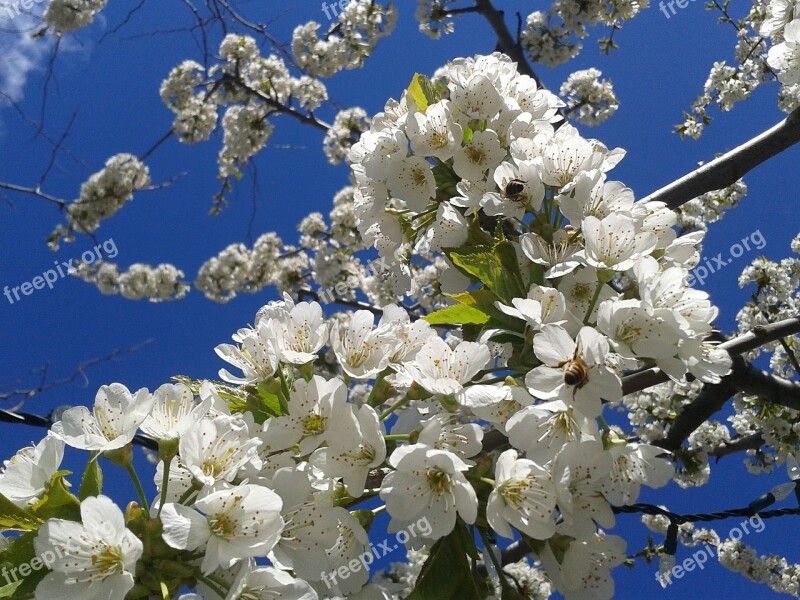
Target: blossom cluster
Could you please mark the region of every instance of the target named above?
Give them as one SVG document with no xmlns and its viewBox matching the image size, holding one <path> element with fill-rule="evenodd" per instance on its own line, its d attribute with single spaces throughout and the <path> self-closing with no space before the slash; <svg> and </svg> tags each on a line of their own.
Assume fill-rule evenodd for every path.
<svg viewBox="0 0 800 600">
<path fill-rule="evenodd" d="M 74 241 L 74 232 L 91 234 L 96 231 L 102 221 L 111 217 L 133 198 L 133 193 L 148 186 L 151 181 L 148 168 L 135 156 L 123 153 L 115 155 L 107 160 L 103 169 L 94 174 L 81 186 L 79 198 L 66 206 L 67 224 L 58 226 L 49 237 L 48 244 L 56 250 L 61 240 L 69 242 Z"/>
<path fill-rule="evenodd" d="M 581 40 L 589 36 L 589 28 L 599 25 L 620 29 L 624 22 L 637 16 L 641 11 L 649 6 L 649 0 L 593 0 L 589 2 L 572 0 L 555 0 L 547 12 L 541 11 L 534 11 L 527 16 L 525 26 L 520 35 L 520 42 L 529 54 L 533 61 L 551 66 L 557 66 L 577 56 L 582 48 Z M 616 46 L 611 39 L 600 40 L 601 47 L 605 51 Z"/>
<path fill-rule="evenodd" d="M 800 258 L 794 256 L 776 262 L 760 256 L 742 271 L 738 285 L 752 289 L 752 300 L 739 311 L 736 317 L 740 332 L 749 331 L 758 326 L 797 315 L 800 310 Z M 754 472 L 769 471 L 793 455 L 800 438 L 799 413 L 794 409 L 770 404 L 759 398 L 748 394 L 739 394 L 735 402 L 736 414 L 730 418 L 732 428 L 741 437 L 761 431 L 765 444 L 759 452 L 749 451 L 747 467 Z M 796 335 L 785 338 L 782 342 L 773 342 L 751 352 L 746 356 L 752 361 L 762 354 L 768 354 L 770 371 L 780 377 L 790 379 L 797 374 L 796 357 L 800 339 Z M 791 243 L 792 252 L 800 255 L 800 234 Z"/>
<path fill-rule="evenodd" d="M 40 445 L 20 452 L 0 479 L 0 492 L 35 518 L 44 515 L 34 543 L 39 551 L 62 545 L 65 538 L 92 539 L 52 568 L 36 589 L 37 600 L 48 600 L 57 585 L 68 599 L 93 593 L 120 600 L 136 585 L 162 595 L 190 586 L 206 597 L 268 597 L 278 591 L 288 598 L 389 597 L 399 590 L 361 570 L 330 585 L 322 576 L 348 564 L 367 550 L 373 513 L 387 511 L 393 533 L 424 517 L 431 527 L 406 543 L 435 563 L 440 540 L 457 558 L 474 552 L 465 524 L 511 539 L 522 534 L 535 548 L 541 567 L 516 569 L 539 595 L 556 588 L 568 598 L 613 596 L 611 570 L 625 560 L 625 541 L 609 533 L 616 523 L 612 506 L 636 503 L 643 486 L 659 488 L 676 476 L 669 455 L 656 445 L 631 440 L 602 419 L 607 407 L 620 405 L 624 371 L 658 365 L 676 385 L 717 381 L 730 370 L 730 357 L 707 341 L 717 311 L 705 294 L 686 285 L 702 235 L 677 236 L 675 215 L 660 203 L 635 201 L 631 190 L 606 175 L 625 154 L 583 137 L 560 117 L 562 103 L 500 54 L 456 60 L 430 79 L 417 75 L 398 101 L 390 101 L 349 152 L 355 186 L 339 195 L 328 226 L 320 213 L 310 214 L 300 226 L 302 246 L 315 251 L 280 254 L 283 242 L 267 235 L 252 247 L 230 247 L 200 272 L 208 292 L 223 299 L 279 278 L 274 269 L 285 261 L 311 266 L 315 281 L 330 283 L 349 268 L 329 237 L 350 237 L 354 247 L 375 246 L 384 264 L 381 273 L 358 283 L 376 307 L 326 316 L 319 302 L 297 302 L 290 294 L 261 308 L 252 322 L 215 349 L 225 363 L 217 382 L 180 378 L 153 391 L 130 391 L 120 383 L 100 387 L 93 408 L 68 408 Z M 98 454 L 127 469 L 137 483 L 139 502 L 124 513 L 97 489 L 84 500 L 72 523 L 45 513 L 51 488 L 65 477 L 59 469 L 64 445 Z M 155 499 L 142 491 L 130 460 L 130 444 L 138 433 L 158 442 Z M 433 568 L 408 574 L 408 582 L 443 576 Z M 368 498 L 382 503 L 373 511 L 358 508 Z M 109 266 L 106 286 L 121 287 Z M 241 40 L 229 52 L 250 52 Z M 404 295 L 420 300 L 413 307 L 402 304 Z"/>
<path fill-rule="evenodd" d="M 187 60 L 173 69 L 161 86 L 162 101 L 176 114 L 172 128 L 182 142 L 191 143 L 207 140 L 219 121 L 219 111 L 224 109 L 221 124 L 223 132 L 223 145 L 218 158 L 220 178 L 238 177 L 243 166 L 265 146 L 275 127 L 267 118 L 282 112 L 295 110 L 294 106 L 310 111 L 316 110 L 327 98 L 327 90 L 321 81 L 307 75 L 293 78 L 284 60 L 275 54 L 265 57 L 261 56 L 256 40 L 249 36 L 229 34 L 221 42 L 219 52 L 222 61 L 207 71 L 198 62 Z"/>
<path fill-rule="evenodd" d="M 281 282 L 291 278 L 298 279 L 298 274 L 307 264 L 307 256 L 302 251 L 281 260 L 282 253 L 290 254 L 293 250 L 284 246 L 281 239 L 272 233 L 262 234 L 255 242 L 252 250 L 241 244 L 231 244 L 216 256 L 205 262 L 199 270 L 196 285 L 206 296 L 222 302 L 232 299 L 239 292 L 255 292 L 270 284 L 274 284 L 283 289 L 292 289 L 288 285 L 284 288 Z M 282 279 L 281 274 L 289 275 Z"/>
<path fill-rule="evenodd" d="M 755 89 L 767 81 L 776 79 L 782 84 L 777 97 L 779 106 L 784 112 L 791 112 L 800 105 L 800 4 L 792 0 L 755 0 L 751 9 L 744 19 L 734 22 L 727 18 L 736 28 L 735 64 L 719 61 L 714 63 L 704 86 L 704 93 L 694 100 L 691 113 L 685 113 L 685 122 L 676 128 L 682 136 L 698 138 L 712 118 L 708 114 L 708 107 L 715 104 L 723 111 L 730 111 L 735 104 L 750 97 Z"/>
<path fill-rule="evenodd" d="M 299 67 L 313 77 L 330 77 L 344 69 L 353 69 L 362 66 L 364 60 L 372 51 L 379 40 L 392 32 L 398 15 L 391 1 L 385 6 L 372 0 L 350 0 L 339 13 L 337 22 L 326 32 L 320 32 L 321 25 L 314 21 L 296 27 L 293 33 L 291 46 L 294 59 Z"/>
<path fill-rule="evenodd" d="M 50 0 L 43 16 L 46 25 L 55 32 L 61 34 L 75 31 L 92 23 L 97 13 L 105 7 L 107 0 Z"/>
<path fill-rule="evenodd" d="M 632 366 L 646 356 L 676 380 L 682 380 L 688 368 L 703 381 L 714 381 L 730 367 L 722 355 L 702 343 L 717 312 L 704 293 L 686 287 L 687 272 L 698 261 L 696 247 L 702 236 L 675 236 L 676 215 L 659 202 L 637 203 L 621 182 L 607 181 L 607 174 L 625 154 L 581 137 L 573 127 L 560 123 L 559 101 L 526 76 L 517 74 L 515 64 L 500 55 L 458 60 L 439 72 L 437 83 L 414 83 L 398 102 L 391 101 L 351 151 L 353 175 L 358 183 L 356 207 L 361 235 L 383 256 L 429 256 L 444 249 L 451 269 L 461 275 L 452 282 L 451 294 L 464 293 L 481 269 L 466 255 L 446 250 L 472 246 L 486 250 L 485 240 L 499 227 L 509 239 L 509 259 L 519 264 L 519 288 L 525 296 L 500 302 L 497 310 L 538 330 L 557 323 L 574 338 L 582 326 L 596 323 L 603 344 L 607 336 L 622 365 Z M 638 297 L 623 299 L 609 282 L 625 273 L 638 283 Z M 406 263 L 399 262 L 392 273 L 396 293 L 414 289 Z"/>
<path fill-rule="evenodd" d="M 678 532 L 681 544 L 687 547 L 708 546 L 716 548 L 720 564 L 730 570 L 742 574 L 752 581 L 767 584 L 774 592 L 796 596 L 800 593 L 800 564 L 791 564 L 784 558 L 774 555 L 762 556 L 740 539 L 736 540 L 723 538 L 713 529 L 701 528 L 692 523 L 682 523 Z M 642 516 L 642 523 L 652 531 L 662 534 L 666 533 L 669 523 L 668 518 L 660 516 Z"/>
<path fill-rule="evenodd" d="M 709 458 L 733 441 L 757 435 L 764 441 L 759 447 L 747 451 L 745 464 L 752 473 L 769 472 L 793 455 L 800 438 L 797 410 L 768 402 L 748 393 L 737 393 L 733 405 L 735 412 L 724 421 L 711 420 L 704 423 L 688 437 L 687 444 L 681 451 L 680 466 L 676 481 L 683 486 L 703 485 L 710 479 Z M 778 262 L 760 256 L 744 269 L 739 279 L 740 287 L 749 288 L 753 299 L 737 313 L 738 332 L 745 333 L 761 326 L 797 315 L 800 308 L 800 261 L 794 256 Z M 667 424 L 695 400 L 703 387 L 697 382 L 686 384 L 668 382 L 625 397 L 623 403 L 634 432 L 641 440 L 652 441 L 663 438 Z M 781 378 L 790 379 L 797 373 L 790 352 L 796 352 L 799 342 L 796 336 L 789 336 L 781 342 L 771 342 L 744 355 L 751 362 L 763 354 L 768 354 L 770 371 Z M 791 250 L 800 254 L 800 235 L 792 241 Z M 711 202 L 709 208 L 712 221 L 721 215 Z"/>
<path fill-rule="evenodd" d="M 457 528 L 457 517 L 469 524 L 476 520 L 480 492 L 491 527 L 502 536 L 512 537 L 512 527 L 536 539 L 575 537 L 564 559 L 586 565 L 576 574 L 545 550 L 542 561 L 558 588 L 577 593 L 583 584 L 601 579 L 602 597 L 611 597 L 607 571 L 624 557 L 622 540 L 597 531 L 595 523 L 613 526 L 609 502 L 635 502 L 640 485 L 661 486 L 673 473 L 656 448 L 617 440 L 605 450 L 595 425 L 565 398 L 538 405 L 525 389 L 471 383 L 493 359 L 487 345 L 463 341 L 445 342 L 426 321 L 411 321 L 404 309 L 387 305 L 378 324 L 369 311 L 358 311 L 327 322 L 318 303 L 294 303 L 289 297 L 261 308 L 252 327 L 236 332 L 233 344 L 218 345 L 216 353 L 238 371 L 220 370 L 223 383 L 191 382 L 163 385 L 151 394 L 144 388 L 133 393 L 121 384 L 100 387 L 92 410 L 81 406 L 65 410 L 43 442 L 16 455 L 0 478 L 0 492 L 21 508 L 36 509 L 59 474 L 65 446 L 98 453 L 124 465 L 126 449 L 138 431 L 159 442 L 160 464 L 154 478 L 159 495 L 141 506 L 162 523 L 156 534 L 139 531 L 130 511 L 125 514 L 105 496 L 89 497 L 81 504 L 81 523 L 49 518 L 39 529 L 35 542 L 38 552 L 66 546 L 67 555 L 37 587 L 37 598 L 52 598 L 56 588 L 65 598 L 78 598 L 90 592 L 121 600 L 131 589 L 141 568 L 143 542 L 186 562 L 193 576 L 236 589 L 243 584 L 263 595 L 286 587 L 297 598 L 315 598 L 322 592 L 321 577 L 363 553 L 369 544 L 364 520 L 346 508 L 366 494 L 369 478 L 379 477 L 379 495 L 392 519 L 391 530 L 398 530 L 423 515 L 431 525 L 418 541 L 428 546 Z M 482 490 L 473 473 L 484 433 L 477 415 L 497 413 L 501 401 L 528 407 L 513 414 L 507 426 L 514 448 L 497 455 L 492 489 Z M 361 403 L 351 401 L 347 381 L 384 380 L 392 385 Z M 407 404 L 387 437 L 386 421 L 400 391 L 421 399 Z M 337 594 L 350 596 L 367 585 L 367 573 L 338 582 Z M 319 358 L 327 352 L 335 356 L 336 374 Z M 257 567 L 252 558 L 268 556 L 272 567 Z M 188 583 L 171 573 L 169 587 Z M 92 544 L 66 544 L 77 539 L 94 539 Z M 159 561 L 146 565 L 149 571 L 162 569 Z M 458 405 L 475 410 L 472 419 Z M 202 593 L 215 598 L 213 586 Z M 541 443 L 531 443 L 538 429 Z"/>
<path fill-rule="evenodd" d="M 448 11 L 450 5 L 457 4 L 457 0 L 417 0 L 417 7 L 415 16 L 419 24 L 419 31 L 432 39 L 440 39 L 442 35 L 446 35 L 454 31 L 454 24 L 452 18 Z"/>
<path fill-rule="evenodd" d="M 166 263 L 153 266 L 134 262 L 126 271 L 121 272 L 116 264 L 104 261 L 98 261 L 91 264 L 81 263 L 77 265 L 75 275 L 85 281 L 94 283 L 103 295 L 119 295 L 130 300 L 148 299 L 152 302 L 181 299 L 187 294 L 190 288 L 184 280 L 185 274 L 174 266 Z"/>
<path fill-rule="evenodd" d="M 361 134 L 369 128 L 370 122 L 366 111 L 357 107 L 340 111 L 336 116 L 324 139 L 323 148 L 329 163 L 335 165 L 339 164 L 346 159 L 350 147 Z"/>
<path fill-rule="evenodd" d="M 760 31 L 761 35 L 771 39 L 776 43 L 770 48 L 767 58 L 768 65 L 777 72 L 777 76 L 783 87 L 781 93 L 785 110 L 791 110 L 800 105 L 800 4 L 790 0 L 771 0 L 767 7 L 767 16 L 762 25 Z"/>
<path fill-rule="evenodd" d="M 601 80 L 602 74 L 599 70 L 592 68 L 571 73 L 560 89 L 560 94 L 567 104 L 566 109 L 575 120 L 586 125 L 596 125 L 605 121 L 615 113 L 619 106 L 611 81 L 607 80 Z"/>
<path fill-rule="evenodd" d="M 685 231 L 706 230 L 708 225 L 721 220 L 727 211 L 737 206 L 747 193 L 747 187 L 743 180 L 739 180 L 725 189 L 708 192 L 683 204 L 676 210 L 678 217 L 678 225 Z"/>
</svg>

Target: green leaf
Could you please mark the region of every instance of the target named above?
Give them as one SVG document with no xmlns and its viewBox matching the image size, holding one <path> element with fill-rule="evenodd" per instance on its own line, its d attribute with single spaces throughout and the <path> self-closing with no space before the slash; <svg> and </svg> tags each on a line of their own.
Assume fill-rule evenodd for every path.
<svg viewBox="0 0 800 600">
<path fill-rule="evenodd" d="M 93 455 L 87 465 L 83 475 L 79 489 L 79 499 L 83 500 L 89 497 L 100 495 L 102 491 L 103 475 L 98 459 Z"/>
<path fill-rule="evenodd" d="M 481 227 L 480 220 L 476 211 L 468 224 L 468 238 L 464 245 L 465 246 L 472 246 L 491 245 L 494 241 L 493 237 Z"/>
<path fill-rule="evenodd" d="M 22 598 L 32 596 L 37 585 L 49 571 L 41 557 L 37 557 L 33 542 L 38 532 L 31 531 L 11 540 L 9 544 L 0 553 L 0 572 L 4 573 L 0 582 L 5 583 L 0 589 L 0 598 L 7 598 L 11 597 Z"/>
<path fill-rule="evenodd" d="M 530 263 L 528 268 L 529 272 L 529 281 L 532 286 L 534 284 L 539 285 L 544 285 L 544 266 L 534 263 Z"/>
<path fill-rule="evenodd" d="M 491 290 L 485 289 L 466 291 L 459 294 L 446 295 L 462 304 L 473 307 L 490 316 L 490 320 L 489 325 L 515 332 L 523 333 L 525 324 L 523 322 L 507 315 L 496 308 L 495 303 L 500 299 Z"/>
<path fill-rule="evenodd" d="M 8 598 L 13 596 L 15 592 L 23 583 L 25 579 L 18 579 L 15 581 L 10 577 L 8 578 L 13 580 L 9 583 L 0 587 L 0 598 Z M 9 573 L 8 566 L 6 572 Z"/>
<path fill-rule="evenodd" d="M 474 342 L 478 340 L 483 329 L 483 325 L 471 324 L 462 324 L 461 327 L 462 337 L 464 341 L 470 341 Z"/>
<path fill-rule="evenodd" d="M 481 325 L 487 323 L 490 319 L 489 315 L 474 307 L 463 304 L 456 304 L 423 316 L 422 318 L 432 325 L 459 324 L 474 324 Z"/>
<path fill-rule="evenodd" d="M 408 96 L 413 102 L 414 106 L 418 112 L 424 112 L 430 104 L 434 104 L 440 100 L 439 95 L 429 78 L 416 72 L 407 90 Z"/>
<path fill-rule="evenodd" d="M 288 414 L 288 408 L 282 400 L 282 384 L 279 378 L 271 378 L 252 386 L 247 386 L 243 388 L 246 392 L 246 397 L 228 399 L 228 406 L 232 412 L 252 414 L 256 423 L 261 424 L 269 418 Z"/>
<path fill-rule="evenodd" d="M 494 253 L 498 258 L 502 271 L 501 283 L 508 288 L 508 293 L 512 294 L 508 299 L 515 297 L 526 297 L 528 290 L 522 277 L 516 251 L 512 243 L 506 240 L 497 243 L 494 247 Z M 501 292 L 497 292 L 502 297 Z"/>
<path fill-rule="evenodd" d="M 429 556 L 422 568 L 414 589 L 406 600 L 483 600 L 488 596 L 488 591 L 471 571 L 468 555 L 467 532 L 460 524 L 447 536 L 436 542 L 432 548 Z"/>
<path fill-rule="evenodd" d="M 55 473 L 46 487 L 41 499 L 31 507 L 31 511 L 38 517 L 42 519 L 58 518 L 76 521 L 80 521 L 80 499 L 70 492 L 68 482 L 64 479 L 65 475 L 72 474 L 68 471 L 60 471 Z"/>
<path fill-rule="evenodd" d="M 499 299 L 509 304 L 511 299 L 517 297 L 526 297 L 527 291 L 520 271 L 515 249 L 510 242 L 503 240 L 491 247 L 481 246 L 454 249 L 448 250 L 448 256 L 455 266 L 464 273 L 477 279 L 497 295 Z"/>
<path fill-rule="evenodd" d="M 273 416 L 282 416 L 287 414 L 286 408 L 289 408 L 283 404 L 278 394 L 272 391 L 262 381 L 257 387 L 259 398 L 266 412 Z"/>
<path fill-rule="evenodd" d="M 0 530 L 30 531 L 37 529 L 42 522 L 37 516 L 28 510 L 18 507 L 6 497 L 0 494 Z"/>
<path fill-rule="evenodd" d="M 456 187 L 460 179 L 454 171 L 452 166 L 446 162 L 438 161 L 438 163 L 432 170 L 437 188 L 437 195 L 443 194 L 448 198 L 458 195 Z"/>
</svg>

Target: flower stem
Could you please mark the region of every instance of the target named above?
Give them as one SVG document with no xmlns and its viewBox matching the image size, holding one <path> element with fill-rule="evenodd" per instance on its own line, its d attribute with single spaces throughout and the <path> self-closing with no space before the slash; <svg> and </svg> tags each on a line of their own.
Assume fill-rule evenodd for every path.
<svg viewBox="0 0 800 600">
<path fill-rule="evenodd" d="M 182 494 L 178 500 L 178 504 L 185 504 L 189 499 L 197 490 L 194 486 L 192 486 Z"/>
<path fill-rule="evenodd" d="M 406 396 L 396 402 L 380 415 L 380 421 L 384 420 L 387 418 L 399 408 L 407 404 L 410 400 L 407 394 Z"/>
<path fill-rule="evenodd" d="M 157 513 L 157 517 L 160 517 L 161 512 L 166 501 L 170 470 L 171 461 L 164 460 L 163 463 L 164 464 L 162 482 L 161 491 L 161 495 L 159 505 Z"/>
<path fill-rule="evenodd" d="M 129 475 L 133 483 L 139 497 L 139 500 L 142 508 L 149 511 L 149 503 L 138 476 L 131 462 L 125 465 L 125 468 Z"/>
<path fill-rule="evenodd" d="M 195 576 L 196 578 L 207 586 L 215 593 L 221 598 L 225 598 L 227 595 L 227 586 L 223 587 L 218 585 L 211 579 L 212 575 L 206 576 L 196 571 Z"/>
<path fill-rule="evenodd" d="M 229 591 L 230 587 L 230 584 L 219 576 L 212 573 L 206 576 L 206 577 L 220 587 L 226 591 Z"/>
<path fill-rule="evenodd" d="M 356 498 L 344 505 L 344 507 L 349 509 L 363 502 L 375 497 L 379 495 L 381 489 L 375 489 L 373 490 L 366 490 L 360 497 Z"/>
<path fill-rule="evenodd" d="M 599 279 L 585 316 L 583 320 L 583 324 L 587 325 L 590 319 L 591 315 L 594 310 L 601 293 L 604 283 L 604 282 Z"/>
<path fill-rule="evenodd" d="M 388 435 L 383 435 L 385 442 L 394 441 L 406 441 L 410 439 L 410 434 L 392 434 Z"/>
<path fill-rule="evenodd" d="M 508 589 L 514 590 L 515 589 L 508 581 L 500 563 L 495 555 L 492 547 L 494 544 L 489 539 L 484 529 L 478 528 L 479 533 L 484 544 L 487 553 L 494 567 L 501 584 L 501 589 L 504 591 Z"/>
</svg>

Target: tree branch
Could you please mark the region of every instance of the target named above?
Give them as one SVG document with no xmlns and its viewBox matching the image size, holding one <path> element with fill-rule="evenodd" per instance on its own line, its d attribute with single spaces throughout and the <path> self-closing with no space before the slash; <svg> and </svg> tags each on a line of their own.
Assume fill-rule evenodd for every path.
<svg viewBox="0 0 800 600">
<path fill-rule="evenodd" d="M 383 310 L 368 304 L 353 300 L 349 300 L 336 297 L 329 301 L 332 303 L 360 310 L 366 310 L 377 316 L 383 316 Z M 302 288 L 297 291 L 299 301 L 303 301 L 306 298 L 310 298 L 315 301 L 323 301 L 318 293 L 304 288 Z"/>
<path fill-rule="evenodd" d="M 21 388 L 17 387 L 25 376 L 11 383 L 0 387 L 0 401 L 6 401 L 21 397 L 20 402 L 16 405 L 17 409 L 28 399 L 57 387 L 69 384 L 79 379 L 84 379 L 84 385 L 88 384 L 87 370 L 100 364 L 114 361 L 122 357 L 136 352 L 153 342 L 154 338 L 150 338 L 132 347 L 119 349 L 115 349 L 109 354 L 105 356 L 88 360 L 78 365 L 76 369 L 71 375 L 52 381 L 47 381 L 49 368 L 47 364 L 28 373 L 39 373 L 39 383 L 32 387 Z"/>
<path fill-rule="evenodd" d="M 722 457 L 745 451 L 758 449 L 764 442 L 762 433 L 755 433 L 746 436 L 742 436 L 725 443 L 708 453 L 711 456 L 715 456 L 718 462 Z"/>
<path fill-rule="evenodd" d="M 800 141 L 800 108 L 793 111 L 786 119 L 763 133 L 644 198 L 643 201 L 657 201 L 664 202 L 670 208 L 674 209 L 691 200 L 707 192 L 722 189 L 731 185 L 752 169 Z"/>
<path fill-rule="evenodd" d="M 693 431 L 714 414 L 723 408 L 728 399 L 740 392 L 756 396 L 765 401 L 800 411 L 800 382 L 790 381 L 763 371 L 746 362 L 739 356 L 735 356 L 731 374 L 727 376 L 718 384 L 705 386 L 697 398 L 678 415 L 665 437 L 653 443 L 671 451 L 677 450 Z"/>
<path fill-rule="evenodd" d="M 722 408 L 730 397 L 736 393 L 737 389 L 734 379 L 733 374 L 745 364 L 741 357 L 735 355 L 733 370 L 730 376 L 725 377 L 718 385 L 705 385 L 696 399 L 686 406 L 671 425 L 665 437 L 652 443 L 671 451 L 677 450 L 682 444 L 699 426 Z"/>
<path fill-rule="evenodd" d="M 68 203 L 64 200 L 55 197 L 43 192 L 37 187 L 26 187 L 4 182 L 0 182 L 0 189 L 4 189 L 18 193 L 29 194 L 55 204 L 61 209 L 65 208 Z"/>
<path fill-rule="evenodd" d="M 496 35 L 498 40 L 497 49 L 507 55 L 518 64 L 518 71 L 533 78 L 539 87 L 543 87 L 542 82 L 528 63 L 521 45 L 514 39 L 505 22 L 503 12 L 495 8 L 490 0 L 475 0 L 474 12 L 481 14 L 491 26 Z"/>
<path fill-rule="evenodd" d="M 49 429 L 54 422 L 52 412 L 48 417 L 26 413 L 13 412 L 0 409 L 0 422 L 11 423 Z M 158 442 L 155 440 L 142 434 L 136 434 L 131 442 L 135 445 L 154 450 L 158 450 Z"/>
<path fill-rule="evenodd" d="M 755 349 L 761 346 L 795 334 L 800 332 L 800 315 L 765 326 L 754 327 L 752 331 L 722 343 L 718 347 L 726 350 L 732 355 L 738 355 Z M 669 377 L 658 368 L 652 367 L 635 372 L 623 377 L 623 394 L 626 395 L 649 388 L 655 385 L 669 381 Z"/>
</svg>

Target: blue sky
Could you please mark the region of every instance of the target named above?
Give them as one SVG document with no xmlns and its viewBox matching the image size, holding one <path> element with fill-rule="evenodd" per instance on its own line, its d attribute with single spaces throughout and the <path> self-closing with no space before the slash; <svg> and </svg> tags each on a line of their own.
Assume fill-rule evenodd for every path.
<svg viewBox="0 0 800 600">
<path fill-rule="evenodd" d="M 176 374 L 211 378 L 222 365 L 212 349 L 252 319 L 258 307 L 277 296 L 273 289 L 242 296 L 223 306 L 194 291 L 182 302 L 154 304 L 101 296 L 94 287 L 66 278 L 11 305 L 0 297 L 0 383 L 36 384 L 27 373 L 47 363 L 52 380 L 71 374 L 79 363 L 154 339 L 145 349 L 87 371 L 89 384 L 61 386 L 26 403 L 25 410 L 45 414 L 57 405 L 91 404 L 98 385 L 114 382 L 153 389 Z M 613 81 L 622 108 L 607 124 L 582 133 L 628 150 L 627 158 L 612 173 L 642 197 L 724 151 L 756 135 L 784 117 L 776 107 L 777 86 L 765 87 L 730 113 L 718 114 L 700 141 L 682 141 L 671 130 L 700 91 L 713 61 L 729 59 L 735 39 L 732 27 L 718 23 L 698 0 L 668 19 L 656 8 L 646 11 L 614 36 L 622 48 L 608 57 L 600 56 L 592 37 L 581 56 L 560 68 L 535 67 L 546 85 L 556 91 L 571 71 L 595 66 Z M 170 126 L 172 115 L 160 102 L 157 88 L 170 69 L 184 59 L 200 59 L 199 51 L 186 33 L 163 33 L 191 24 L 182 3 L 146 3 L 126 27 L 100 41 L 103 34 L 117 26 L 136 2 L 111 2 L 94 25 L 72 37 L 57 60 L 54 80 L 49 83 L 45 129 L 57 138 L 75 112 L 75 122 L 65 146 L 74 158 L 61 154 L 45 186 L 46 192 L 69 199 L 76 198 L 80 184 L 116 152 L 144 153 Z M 118 264 L 172 262 L 193 279 L 200 264 L 232 242 L 246 241 L 253 210 L 250 181 L 245 179 L 220 217 L 207 216 L 214 191 L 219 137 L 195 147 L 168 141 L 147 161 L 155 183 L 188 173 L 166 190 L 142 193 L 96 232 L 98 241 L 114 239 Z M 722 309 L 718 323 L 724 333 L 733 330 L 736 312 L 751 291 L 737 289 L 737 274 L 759 253 L 776 260 L 784 257 L 800 222 L 795 191 L 800 184 L 797 149 L 791 149 L 745 177 L 750 191 L 742 205 L 710 229 L 704 256 L 713 256 L 758 230 L 767 242 L 763 251 L 749 253 L 709 278 L 703 286 Z M 329 212 L 333 194 L 348 182 L 346 166 L 333 167 L 324 162 L 321 133 L 278 117 L 269 148 L 258 157 L 259 191 L 252 229 L 253 237 L 272 230 L 295 242 L 295 225 L 310 211 Z M 397 32 L 381 42 L 363 70 L 341 73 L 328 83 L 330 95 L 344 106 L 360 105 L 371 114 L 381 109 L 387 97 L 398 97 L 415 72 L 430 73 L 453 57 L 491 52 L 495 44 L 488 25 L 474 14 L 456 22 L 456 33 L 436 43 L 417 33 L 411 0 L 402 0 Z M 29 196 L 9 196 L 10 204 L 0 200 L 0 286 L 16 286 L 49 269 L 55 260 L 66 261 L 92 248 L 91 240 L 82 237 L 53 254 L 43 242 L 61 218 L 55 206 Z M 674 485 L 644 494 L 642 500 L 666 504 L 675 512 L 708 511 L 745 505 L 786 475 L 750 477 L 737 457 L 723 459 L 705 488 L 682 491 Z M 712 564 L 662 591 L 654 579 L 655 566 L 640 564 L 632 571 L 617 569 L 617 598 L 694 598 L 725 592 L 729 599 L 770 597 L 772 592 Z M 50 158 L 49 148 L 11 109 L 0 108 L 0 180 L 28 186 L 37 183 Z M 248 14 L 269 24 L 272 35 L 287 41 L 295 25 L 312 19 L 327 22 L 319 1 L 302 0 L 262 9 L 252 2 Z M 775 551 L 800 562 L 792 517 L 769 522 L 763 532 L 745 540 L 764 553 Z M 30 70 L 19 106 L 34 118 L 40 114 L 44 71 Z M 8 457 L 24 444 L 40 438 L 42 431 L 4 425 L 0 456 Z M 618 530 L 634 553 L 645 546 L 647 534 L 634 516 L 619 516 Z M 134 496 L 126 481 L 116 477 L 110 491 L 118 500 Z M 528 3 L 497 2 L 511 14 Z M 0 48 L 16 44 L 12 35 L 0 32 Z M 6 85 L 14 62 L 0 70 L 0 85 Z M 77 471 L 85 457 L 74 454 L 68 464 Z M 725 534 L 736 522 L 723 522 L 717 530 Z M 692 554 L 683 548 L 677 559 Z M 320 112 L 329 121 L 334 112 Z"/>
</svg>

